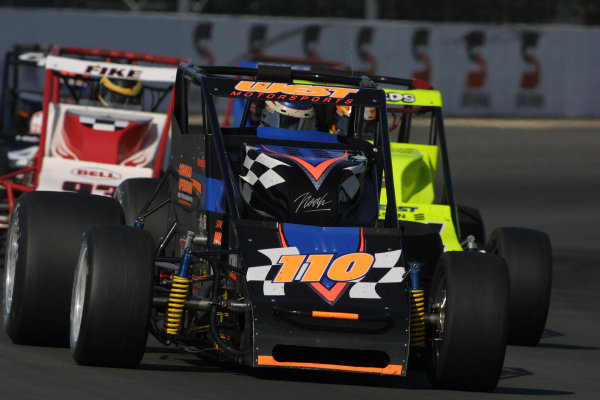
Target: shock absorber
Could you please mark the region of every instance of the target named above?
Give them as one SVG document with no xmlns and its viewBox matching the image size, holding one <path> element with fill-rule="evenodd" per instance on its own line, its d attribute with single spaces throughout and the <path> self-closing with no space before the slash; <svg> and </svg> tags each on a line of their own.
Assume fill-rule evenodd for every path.
<svg viewBox="0 0 600 400">
<path fill-rule="evenodd" d="M 419 276 L 420 270 L 420 265 L 417 263 L 412 263 L 410 270 L 411 281 L 410 298 L 411 315 L 410 316 L 410 345 L 413 347 L 425 347 L 425 311 L 424 290 L 421 289 Z"/>
<path fill-rule="evenodd" d="M 192 258 L 191 247 L 193 236 L 193 232 L 188 232 L 182 258 L 181 267 L 179 271 L 173 278 L 167 304 L 167 308 L 164 325 L 165 333 L 173 335 L 179 335 L 183 314 L 185 301 L 188 295 L 191 281 L 188 276 Z"/>
</svg>

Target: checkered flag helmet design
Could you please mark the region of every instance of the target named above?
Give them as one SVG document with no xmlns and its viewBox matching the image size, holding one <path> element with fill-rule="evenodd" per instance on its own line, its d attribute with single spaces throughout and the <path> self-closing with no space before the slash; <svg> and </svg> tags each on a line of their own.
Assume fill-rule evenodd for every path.
<svg viewBox="0 0 600 400">
<path fill-rule="evenodd" d="M 262 152 L 258 148 L 251 146 L 244 146 L 246 151 L 242 168 L 242 174 L 240 175 L 241 183 L 241 191 L 242 197 L 251 207 L 259 215 L 271 218 L 275 218 L 275 216 L 265 210 L 263 205 L 268 204 L 269 200 L 264 198 L 260 193 L 265 191 L 261 189 L 269 189 L 277 185 L 284 183 L 285 179 L 274 170 L 279 167 L 289 167 L 289 165 L 281 161 L 271 157 Z"/>
<path fill-rule="evenodd" d="M 284 182 L 285 180 L 278 174 L 274 170 L 275 167 L 283 165 L 289 167 L 289 165 L 281 161 L 271 157 L 262 152 L 259 152 L 256 147 L 246 146 L 246 155 L 244 161 L 242 170 L 247 174 L 240 176 L 240 178 L 249 184 L 254 186 L 258 181 L 266 190 L 273 186 Z"/>
</svg>

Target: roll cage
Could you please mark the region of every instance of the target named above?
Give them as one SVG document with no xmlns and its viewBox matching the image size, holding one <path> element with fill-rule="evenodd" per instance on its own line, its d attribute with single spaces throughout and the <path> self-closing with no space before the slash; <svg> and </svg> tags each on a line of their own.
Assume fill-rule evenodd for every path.
<svg viewBox="0 0 600 400">
<path fill-rule="evenodd" d="M 432 146 L 437 146 L 440 150 L 440 158 L 442 163 L 443 193 L 441 203 L 449 206 L 456 234 L 460 238 L 458 219 L 451 174 L 442 109 L 442 95 L 428 83 L 420 79 L 404 79 L 385 76 L 371 76 L 372 80 L 382 86 L 386 94 L 387 111 L 389 115 L 400 114 L 400 122 L 396 143 L 411 143 L 414 116 L 420 114 L 430 114 L 428 138 L 425 143 Z"/>
<path fill-rule="evenodd" d="M 182 63 L 178 68 L 175 86 L 174 122 L 183 135 L 193 134 L 190 122 L 188 93 L 190 84 L 199 86 L 203 104 L 201 119 L 203 121 L 202 132 L 212 138 L 213 148 L 206 149 L 206 153 L 213 155 L 224 182 L 224 193 L 230 217 L 234 222 L 239 220 L 242 199 L 226 149 L 224 131 L 220 124 L 214 97 L 226 97 L 241 98 L 246 100 L 271 98 L 312 103 L 318 105 L 348 104 L 359 109 L 374 108 L 381 111 L 378 115 L 385 115 L 386 105 L 385 94 L 369 77 L 355 77 L 296 70 L 286 67 L 260 65 L 256 68 L 205 66 Z M 387 205 L 385 218 L 383 222 L 383 227 L 398 227 L 395 210 L 394 186 L 390 153 L 390 143 L 386 118 L 377 118 L 378 129 L 371 141 L 380 171 L 386 175 L 385 188 L 390 200 Z M 357 112 L 352 124 L 352 129 L 348 134 L 348 140 L 363 141 L 362 130 L 363 123 L 362 112 Z M 241 123 L 237 130 L 243 130 L 248 119 L 249 100 Z M 207 162 L 207 176 L 211 175 L 209 163 Z M 328 146 L 319 142 L 316 146 Z M 381 181 L 378 188 L 384 188 Z"/>
</svg>

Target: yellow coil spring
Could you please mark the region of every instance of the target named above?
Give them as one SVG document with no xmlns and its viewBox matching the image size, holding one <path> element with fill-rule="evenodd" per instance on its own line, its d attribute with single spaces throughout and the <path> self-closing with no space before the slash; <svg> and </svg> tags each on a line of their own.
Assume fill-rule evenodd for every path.
<svg viewBox="0 0 600 400">
<path fill-rule="evenodd" d="M 410 290 L 411 319 L 410 330 L 410 344 L 414 347 L 425 347 L 425 333 L 424 306 L 425 308 L 424 299 L 424 290 Z"/>
<path fill-rule="evenodd" d="M 166 333 L 176 335 L 178 334 L 184 308 L 184 303 L 187 297 L 190 284 L 190 279 L 174 276 L 168 302 L 165 320 L 165 329 Z"/>
</svg>

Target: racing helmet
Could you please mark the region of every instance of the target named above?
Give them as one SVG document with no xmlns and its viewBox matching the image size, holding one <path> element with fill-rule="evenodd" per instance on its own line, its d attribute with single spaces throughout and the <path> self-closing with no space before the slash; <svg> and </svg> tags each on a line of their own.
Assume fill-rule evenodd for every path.
<svg viewBox="0 0 600 400">
<path fill-rule="evenodd" d="M 274 101 L 266 101 L 260 118 L 260 122 L 262 126 L 274 127 L 297 130 L 315 130 L 316 113 L 313 105 L 308 103 L 298 103 Z"/>
<path fill-rule="evenodd" d="M 109 107 L 115 105 L 141 105 L 141 97 L 142 85 L 141 81 L 125 80 L 127 79 L 112 80 L 105 76 L 99 80 L 98 100 L 105 106 Z"/>
</svg>

